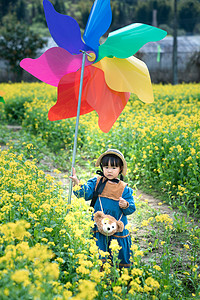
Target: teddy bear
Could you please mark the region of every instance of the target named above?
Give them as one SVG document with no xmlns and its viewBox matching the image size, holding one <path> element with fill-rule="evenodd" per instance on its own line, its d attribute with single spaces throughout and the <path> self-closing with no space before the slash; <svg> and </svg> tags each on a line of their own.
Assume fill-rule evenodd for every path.
<svg viewBox="0 0 200 300">
<path fill-rule="evenodd" d="M 124 225 L 122 221 L 118 221 L 113 217 L 109 215 L 105 215 L 102 211 L 96 211 L 98 212 L 94 213 L 94 220 L 98 228 L 99 232 L 103 234 L 103 235 L 110 236 L 116 233 L 117 232 L 122 232 L 124 228 Z"/>
</svg>

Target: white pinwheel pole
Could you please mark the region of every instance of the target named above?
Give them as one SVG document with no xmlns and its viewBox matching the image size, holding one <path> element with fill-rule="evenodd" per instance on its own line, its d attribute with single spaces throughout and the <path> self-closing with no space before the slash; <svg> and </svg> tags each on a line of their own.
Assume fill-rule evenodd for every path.
<svg viewBox="0 0 200 300">
<path fill-rule="evenodd" d="M 78 130 L 79 122 L 80 111 L 81 103 L 82 91 L 83 81 L 84 71 L 86 55 L 90 55 L 85 52 L 86 51 L 80 51 L 83 53 L 82 64 L 81 73 L 79 89 L 78 105 L 77 110 L 76 124 L 75 129 L 74 143 L 73 150 L 72 160 L 71 177 L 73 174 L 73 169 L 75 165 L 75 161 L 77 145 Z M 71 204 L 72 186 L 72 180 L 70 177 L 69 189 L 68 200 L 68 204 Z"/>
</svg>

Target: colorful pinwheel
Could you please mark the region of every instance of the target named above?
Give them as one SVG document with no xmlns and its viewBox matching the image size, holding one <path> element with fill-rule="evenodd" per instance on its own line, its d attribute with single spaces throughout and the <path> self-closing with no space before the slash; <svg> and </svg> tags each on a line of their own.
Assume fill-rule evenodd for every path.
<svg viewBox="0 0 200 300">
<path fill-rule="evenodd" d="M 25 58 L 19 65 L 34 76 L 48 84 L 58 87 L 58 96 L 56 104 L 49 111 L 48 117 L 50 121 L 58 120 L 68 118 L 75 117 L 77 113 L 79 90 L 79 85 L 81 78 L 83 53 L 87 53 L 85 61 L 84 75 L 82 72 L 82 91 L 80 112 L 81 116 L 94 110 L 98 113 L 99 119 L 99 127 L 104 132 L 108 132 L 115 122 L 124 108 L 130 96 L 130 93 L 134 93 L 144 102 L 149 103 L 153 101 L 153 93 L 149 73 L 145 63 L 132 56 L 146 43 L 152 41 L 158 41 L 166 36 L 166 32 L 157 28 L 143 24 L 133 24 L 110 33 L 104 44 L 99 45 L 99 41 L 101 37 L 108 29 L 111 23 L 112 15 L 110 4 L 110 0 L 95 0 L 89 16 L 85 31 L 83 37 L 84 43 L 81 38 L 81 32 L 78 24 L 72 17 L 60 14 L 54 10 L 53 6 L 48 0 L 44 0 L 43 3 L 47 24 L 50 32 L 54 40 L 58 46 L 47 50 L 43 55 L 36 59 Z"/>
</svg>

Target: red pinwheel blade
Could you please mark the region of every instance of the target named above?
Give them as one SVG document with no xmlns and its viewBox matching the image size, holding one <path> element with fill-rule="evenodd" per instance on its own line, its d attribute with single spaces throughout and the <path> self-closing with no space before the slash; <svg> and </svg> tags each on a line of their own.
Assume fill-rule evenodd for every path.
<svg viewBox="0 0 200 300">
<path fill-rule="evenodd" d="M 77 114 L 78 99 L 80 80 L 81 70 L 79 70 L 79 71 L 68 74 L 62 77 L 62 78 L 59 83 L 58 88 L 58 96 L 56 104 L 49 110 L 48 117 L 50 121 L 52 121 L 75 117 Z M 86 101 L 86 100 L 82 94 L 80 115 L 82 115 L 90 112 L 94 110 Z M 85 74 L 83 81 L 83 90 L 87 84 L 88 80 L 88 75 L 90 74 Z"/>
<path fill-rule="evenodd" d="M 98 113 L 99 117 L 98 123 L 101 130 L 106 133 L 110 130 L 124 108 L 130 96 L 130 93 L 118 92 L 113 90 L 109 88 L 105 82 L 104 74 L 102 70 L 90 66 L 85 67 L 82 92 L 81 107 L 80 115 L 86 114 L 94 110 Z M 49 111 L 48 117 L 50 121 L 60 120 L 67 118 L 75 117 L 77 113 L 78 97 L 80 80 L 81 70 L 80 70 L 75 73 L 68 74 L 64 76 L 60 81 L 58 87 L 58 97 L 57 102 Z"/>
<path fill-rule="evenodd" d="M 80 28 L 76 20 L 69 16 L 63 15 L 55 11 L 53 6 L 48 0 L 44 0 L 43 3 L 45 15 L 48 27 L 52 37 L 57 44 L 59 46 L 65 49 L 71 53 L 72 54 L 80 54 L 79 50 L 85 50 L 83 51 L 93 50 L 84 44 L 81 38 L 81 33 Z"/>
<path fill-rule="evenodd" d="M 125 92 L 118 92 L 111 89 L 106 84 L 103 71 L 90 66 L 86 68 L 90 73 L 90 81 L 85 90 L 84 88 L 83 94 L 89 105 L 94 108 L 94 110 L 98 113 L 99 119 L 98 123 L 101 130 L 106 133 L 111 129 L 115 122 L 118 118 L 127 103 L 131 93 Z"/>
</svg>

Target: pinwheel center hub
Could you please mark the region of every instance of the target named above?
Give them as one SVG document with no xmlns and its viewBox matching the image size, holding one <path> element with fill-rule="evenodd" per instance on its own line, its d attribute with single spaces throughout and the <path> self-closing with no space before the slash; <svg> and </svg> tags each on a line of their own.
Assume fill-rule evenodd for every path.
<svg viewBox="0 0 200 300">
<path fill-rule="evenodd" d="M 91 62 L 95 61 L 96 59 L 96 54 L 93 52 L 89 52 L 87 56 L 88 61 Z"/>
</svg>

